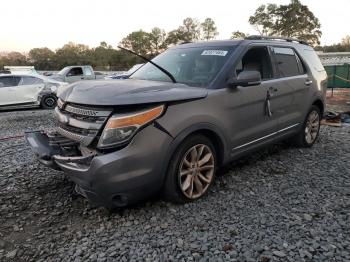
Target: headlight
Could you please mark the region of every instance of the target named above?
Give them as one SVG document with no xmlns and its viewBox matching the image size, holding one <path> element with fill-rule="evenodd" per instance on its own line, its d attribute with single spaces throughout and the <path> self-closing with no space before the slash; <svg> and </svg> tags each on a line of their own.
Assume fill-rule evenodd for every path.
<svg viewBox="0 0 350 262">
<path fill-rule="evenodd" d="M 60 84 L 54 83 L 47 83 L 47 84 L 44 89 L 46 91 L 50 91 L 55 93 L 56 92 L 59 85 Z"/>
<path fill-rule="evenodd" d="M 114 115 L 109 119 L 101 136 L 98 144 L 98 148 L 107 148 L 119 145 L 127 141 L 132 138 L 139 128 L 149 123 L 157 118 L 162 115 L 164 109 L 164 105 L 163 105 L 143 111 L 128 115 Z"/>
<path fill-rule="evenodd" d="M 60 97 L 57 101 L 57 106 L 62 109 L 64 104 L 64 102 Z"/>
</svg>

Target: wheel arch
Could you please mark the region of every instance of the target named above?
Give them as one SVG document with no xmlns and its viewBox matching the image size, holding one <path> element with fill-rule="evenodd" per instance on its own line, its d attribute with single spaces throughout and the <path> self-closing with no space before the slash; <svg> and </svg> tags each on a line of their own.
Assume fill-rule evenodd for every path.
<svg viewBox="0 0 350 262">
<path fill-rule="evenodd" d="M 209 123 L 199 123 L 187 128 L 181 132 L 175 137 L 168 150 L 166 156 L 162 170 L 163 170 L 164 177 L 163 181 L 165 181 L 166 174 L 170 164 L 170 162 L 175 152 L 178 147 L 187 137 L 198 134 L 202 134 L 210 139 L 215 147 L 216 153 L 217 153 L 218 167 L 226 161 L 227 143 L 224 136 L 220 130 L 215 126 Z"/>
<path fill-rule="evenodd" d="M 311 104 L 318 107 L 320 111 L 321 115 L 322 118 L 323 116 L 323 115 L 325 108 L 324 102 L 319 98 L 317 99 Z"/>
</svg>

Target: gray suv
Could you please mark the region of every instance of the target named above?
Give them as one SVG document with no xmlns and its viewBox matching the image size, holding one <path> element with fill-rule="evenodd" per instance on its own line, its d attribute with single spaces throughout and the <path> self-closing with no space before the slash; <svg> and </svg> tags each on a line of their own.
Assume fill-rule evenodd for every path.
<svg viewBox="0 0 350 262">
<path fill-rule="evenodd" d="M 278 141 L 289 139 L 299 146 L 311 147 L 317 138 L 324 109 L 327 75 L 315 51 L 307 44 L 296 39 L 252 36 L 243 40 L 217 41 L 183 44 L 169 49 L 141 67 L 127 80 L 86 81 L 74 83 L 60 95 L 55 112 L 58 122 L 57 132 L 27 132 L 26 138 L 41 163 L 56 169 L 63 170 L 76 184 L 76 190 L 93 203 L 111 208 L 124 206 L 138 201 L 158 192 L 163 192 L 166 198 L 172 201 L 181 202 L 196 200 L 205 194 L 213 181 L 217 168 L 225 164 L 262 147 Z"/>
</svg>

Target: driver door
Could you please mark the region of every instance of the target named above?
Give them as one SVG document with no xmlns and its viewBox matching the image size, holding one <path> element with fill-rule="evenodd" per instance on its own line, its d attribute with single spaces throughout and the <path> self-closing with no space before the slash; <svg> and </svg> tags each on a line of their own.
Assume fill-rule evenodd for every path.
<svg viewBox="0 0 350 262">
<path fill-rule="evenodd" d="M 269 114 L 267 104 L 268 99 L 272 103 L 273 97 L 268 97 L 271 91 L 274 87 L 275 80 L 273 78 L 274 74 L 269 51 L 266 46 L 250 46 L 242 56 L 235 68 L 234 73 L 236 76 L 244 70 L 252 70 L 260 72 L 262 81 L 259 85 L 245 86 L 239 86 L 235 88 L 231 88 L 227 89 L 227 102 L 230 112 L 231 155 L 237 155 L 256 147 L 272 142 L 278 125 L 277 119 L 273 114 Z"/>
</svg>

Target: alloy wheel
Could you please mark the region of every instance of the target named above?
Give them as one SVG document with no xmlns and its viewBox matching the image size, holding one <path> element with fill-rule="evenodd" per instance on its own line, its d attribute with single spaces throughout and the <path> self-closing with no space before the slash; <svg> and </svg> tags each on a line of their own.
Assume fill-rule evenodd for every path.
<svg viewBox="0 0 350 262">
<path fill-rule="evenodd" d="M 51 97 L 47 97 L 44 102 L 45 102 L 46 106 L 49 107 L 53 107 L 55 104 L 55 99 Z"/>
<path fill-rule="evenodd" d="M 179 167 L 179 173 L 180 187 L 182 192 L 187 198 L 191 199 L 195 199 L 201 197 L 206 191 L 210 185 L 212 181 L 214 175 L 215 167 L 215 161 L 213 153 L 209 146 L 202 144 L 197 144 L 189 149 L 184 155 Z"/>
<path fill-rule="evenodd" d="M 320 126 L 320 118 L 318 112 L 312 110 L 308 116 L 305 129 L 305 139 L 308 144 L 312 144 L 316 140 L 317 136 Z"/>
</svg>

